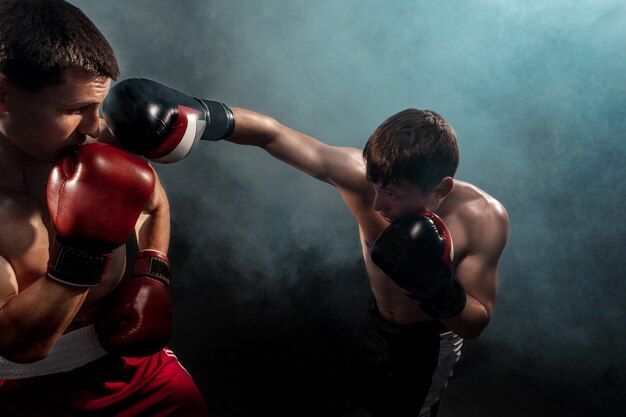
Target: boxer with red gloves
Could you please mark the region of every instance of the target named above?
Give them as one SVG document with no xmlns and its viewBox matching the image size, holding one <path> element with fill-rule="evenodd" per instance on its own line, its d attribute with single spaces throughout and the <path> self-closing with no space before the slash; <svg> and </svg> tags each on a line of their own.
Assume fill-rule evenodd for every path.
<svg viewBox="0 0 626 417">
<path fill-rule="evenodd" d="M 101 415 L 122 417 L 143 416 L 208 416 L 207 406 L 189 374 L 165 345 L 171 335 L 171 305 L 167 253 L 169 242 L 169 202 L 154 170 L 144 161 L 119 148 L 97 142 L 110 141 L 99 131 L 104 124 L 97 113 L 119 71 L 112 49 L 97 28 L 79 9 L 62 0 L 5 0 L 0 3 L 0 164 L 4 168 L 0 186 L 0 353 L 0 416 L 50 416 Z M 126 260 L 125 242 L 135 233 L 140 251 L 136 257 L 133 278 L 122 281 Z"/>
</svg>

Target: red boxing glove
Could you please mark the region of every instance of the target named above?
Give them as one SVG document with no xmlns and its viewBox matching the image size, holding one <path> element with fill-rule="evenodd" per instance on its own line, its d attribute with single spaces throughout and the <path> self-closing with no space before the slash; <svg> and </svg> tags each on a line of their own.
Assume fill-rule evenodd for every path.
<svg viewBox="0 0 626 417">
<path fill-rule="evenodd" d="M 95 324 L 100 343 L 108 352 L 127 357 L 146 356 L 156 353 L 168 343 L 171 337 L 172 327 L 172 317 L 171 298 L 169 290 L 169 280 L 170 274 L 169 261 L 166 255 L 156 250 L 143 250 L 138 253 L 133 270 L 133 277 L 119 285 L 105 301 L 98 311 Z"/>
<path fill-rule="evenodd" d="M 93 286 L 98 284 L 112 256 L 112 250 L 124 244 L 133 230 L 137 220 L 152 194 L 155 186 L 155 176 L 148 164 L 138 158 L 110 145 L 100 144 L 89 144 L 80 147 L 77 151 L 65 154 L 56 161 L 48 177 L 47 192 L 47 203 L 52 224 L 57 234 L 48 263 L 48 276 L 58 281 L 77 286 Z"/>
</svg>

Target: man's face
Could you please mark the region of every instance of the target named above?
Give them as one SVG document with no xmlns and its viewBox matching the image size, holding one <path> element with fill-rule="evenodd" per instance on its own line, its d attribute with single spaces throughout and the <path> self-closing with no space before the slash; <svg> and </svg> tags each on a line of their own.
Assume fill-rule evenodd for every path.
<svg viewBox="0 0 626 417">
<path fill-rule="evenodd" d="M 17 148 L 38 159 L 49 161 L 54 161 L 61 152 L 84 142 L 87 136 L 95 137 L 99 135 L 99 121 L 98 110 L 109 91 L 110 78 L 95 76 L 81 69 L 71 68 L 64 71 L 63 83 L 45 87 L 34 93 L 24 91 L 4 80 L 4 98 L 0 115 L 0 133 L 9 139 Z"/>
<path fill-rule="evenodd" d="M 390 223 L 405 215 L 429 209 L 434 201 L 434 191 L 425 195 L 419 187 L 404 180 L 396 183 L 390 183 L 385 186 L 380 182 L 372 183 L 375 193 L 373 208 L 380 213 L 385 220 Z"/>
</svg>

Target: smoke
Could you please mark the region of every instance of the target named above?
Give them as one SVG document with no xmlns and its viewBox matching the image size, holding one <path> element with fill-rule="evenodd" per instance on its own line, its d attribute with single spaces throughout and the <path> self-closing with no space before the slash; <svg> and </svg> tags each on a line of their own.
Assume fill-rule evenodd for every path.
<svg viewBox="0 0 626 417">
<path fill-rule="evenodd" d="M 460 140 L 461 162 L 458 177 L 481 187 L 505 204 L 511 219 L 510 240 L 501 261 L 498 301 L 492 322 L 479 343 L 499 347 L 519 360 L 519 365 L 501 364 L 539 374 L 554 372 L 565 380 L 580 372 L 599 380 L 614 367 L 625 369 L 623 346 L 626 287 L 621 257 L 625 248 L 625 227 L 621 215 L 626 202 L 626 146 L 626 14 L 620 1 L 539 2 L 457 1 L 292 1 L 114 1 L 104 2 L 73 1 L 101 28 L 117 52 L 124 77 L 145 76 L 198 96 L 265 113 L 292 127 L 337 146 L 362 147 L 373 129 L 389 115 L 408 107 L 432 108 L 453 124 Z M 346 295 L 354 285 L 362 295 L 367 291 L 360 268 L 357 226 L 334 189 L 279 163 L 260 150 L 223 143 L 202 143 L 192 156 L 177 165 L 157 167 L 171 199 L 175 239 L 186 244 L 172 250 L 200 269 L 226 265 L 242 277 L 262 277 L 262 286 L 295 287 L 314 275 L 326 290 Z M 194 287 L 200 277 L 186 277 L 181 284 Z M 337 270 L 354 272 L 348 282 Z M 323 306 L 341 312 L 332 299 Z"/>
</svg>

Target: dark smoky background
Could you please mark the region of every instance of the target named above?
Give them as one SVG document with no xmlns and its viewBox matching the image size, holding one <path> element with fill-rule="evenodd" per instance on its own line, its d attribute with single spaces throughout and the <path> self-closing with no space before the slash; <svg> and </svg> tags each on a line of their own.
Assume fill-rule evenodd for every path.
<svg viewBox="0 0 626 417">
<path fill-rule="evenodd" d="M 362 148 L 369 135 L 386 117 L 408 107 L 431 108 L 444 116 L 455 128 L 460 141 L 461 163 L 457 177 L 485 189 L 505 205 L 511 218 L 510 239 L 501 261 L 498 299 L 492 322 L 478 340 L 467 341 L 463 358 L 444 396 L 440 416 L 622 416 L 626 389 L 624 235 L 626 128 L 626 5 L 617 0 L 499 2 L 495 0 L 433 2 L 420 0 L 369 0 L 179 1 L 151 0 L 93 2 L 72 1 L 94 21 L 115 48 L 124 78 L 142 75 L 194 95 L 265 113 L 292 127 L 334 145 Z M 184 162 L 156 168 L 171 200 L 173 228 L 171 250 L 174 271 L 175 333 L 171 345 L 199 385 L 215 416 L 308 416 L 361 415 L 341 378 L 357 326 L 366 306 L 370 291 L 362 262 L 356 225 L 335 189 L 272 159 L 260 149 L 223 142 L 202 142 Z"/>
</svg>

